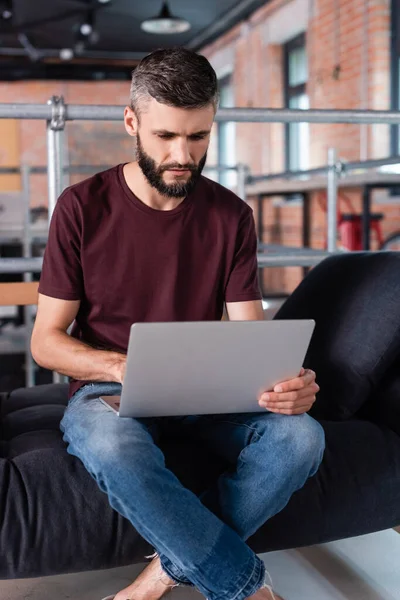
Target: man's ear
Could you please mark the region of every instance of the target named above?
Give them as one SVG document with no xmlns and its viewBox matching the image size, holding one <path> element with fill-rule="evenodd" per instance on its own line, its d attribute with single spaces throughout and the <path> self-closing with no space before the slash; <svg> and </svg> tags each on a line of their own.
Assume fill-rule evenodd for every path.
<svg viewBox="0 0 400 600">
<path fill-rule="evenodd" d="M 128 106 L 127 106 L 124 111 L 124 120 L 125 128 L 128 134 L 133 137 L 137 135 L 138 129 L 138 119 L 134 111 Z"/>
</svg>

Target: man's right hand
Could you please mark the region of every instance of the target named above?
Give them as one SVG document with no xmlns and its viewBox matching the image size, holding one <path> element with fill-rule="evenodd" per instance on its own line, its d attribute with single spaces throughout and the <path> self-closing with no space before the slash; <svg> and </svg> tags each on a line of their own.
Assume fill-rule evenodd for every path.
<svg viewBox="0 0 400 600">
<path fill-rule="evenodd" d="M 38 309 L 31 341 L 32 354 L 36 362 L 44 368 L 58 372 L 79 381 L 102 382 L 111 381 L 123 384 L 126 366 L 126 354 L 121 352 L 94 348 L 82 341 L 69 336 L 67 330 L 77 315 L 80 305 L 80 301 L 68 301 L 39 294 Z"/>
<path fill-rule="evenodd" d="M 126 359 L 127 359 L 126 355 L 120 354 L 114 361 L 111 369 L 111 373 L 115 381 L 122 384 L 124 380 L 126 368 Z"/>
</svg>

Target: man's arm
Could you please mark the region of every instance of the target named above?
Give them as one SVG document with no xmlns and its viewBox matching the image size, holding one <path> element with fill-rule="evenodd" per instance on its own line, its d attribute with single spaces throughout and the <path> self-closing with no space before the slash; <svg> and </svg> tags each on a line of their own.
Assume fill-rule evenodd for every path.
<svg viewBox="0 0 400 600">
<path fill-rule="evenodd" d="M 264 320 L 264 315 L 263 308 L 261 300 L 254 300 L 256 301 L 234 302 L 226 302 L 226 309 L 228 314 L 229 320 L 242 321 Z"/>
<path fill-rule="evenodd" d="M 125 371 L 126 359 L 125 355 L 115 352 L 96 350 L 82 342 L 70 337 L 67 332 L 68 328 L 75 318 L 79 309 L 80 301 L 63 300 L 39 294 L 38 309 L 31 341 L 31 350 L 34 360 L 43 367 L 82 381 L 110 381 L 122 383 Z"/>
</svg>

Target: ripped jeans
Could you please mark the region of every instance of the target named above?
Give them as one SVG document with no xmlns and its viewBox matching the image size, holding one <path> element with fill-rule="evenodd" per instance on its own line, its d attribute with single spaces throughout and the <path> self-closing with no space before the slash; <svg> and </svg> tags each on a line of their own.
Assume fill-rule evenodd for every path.
<svg viewBox="0 0 400 600">
<path fill-rule="evenodd" d="M 110 506 L 130 521 L 140 535 L 150 543 L 160 556 L 162 568 L 175 583 L 196 586 L 208 600 L 245 600 L 265 584 L 265 568 L 263 562 L 244 542 L 269 519 L 284 508 L 293 493 L 304 485 L 307 479 L 316 473 L 322 460 L 325 444 L 324 432 L 320 424 L 308 415 L 286 416 L 268 412 L 152 418 L 121 418 L 98 398 L 102 395 L 121 394 L 121 385 L 114 383 L 95 383 L 84 386 L 71 398 L 60 425 L 70 454 L 77 456 L 108 498 Z M 157 444 L 161 428 L 168 431 L 168 427 L 183 428 L 192 439 L 198 439 L 233 465 L 214 484 L 199 497 L 183 486 L 173 472 L 166 468 L 163 454 Z"/>
</svg>

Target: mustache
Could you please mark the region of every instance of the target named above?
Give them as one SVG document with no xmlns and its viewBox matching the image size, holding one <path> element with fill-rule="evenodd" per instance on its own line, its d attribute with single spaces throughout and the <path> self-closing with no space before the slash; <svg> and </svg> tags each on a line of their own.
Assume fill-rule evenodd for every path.
<svg viewBox="0 0 400 600">
<path fill-rule="evenodd" d="M 169 163 L 171 164 L 164 165 L 161 167 L 159 167 L 159 172 L 161 173 L 168 170 L 173 169 L 183 169 L 188 170 L 192 172 L 196 172 L 198 168 L 198 165 L 194 164 L 186 164 L 184 165 L 176 163 Z"/>
</svg>

